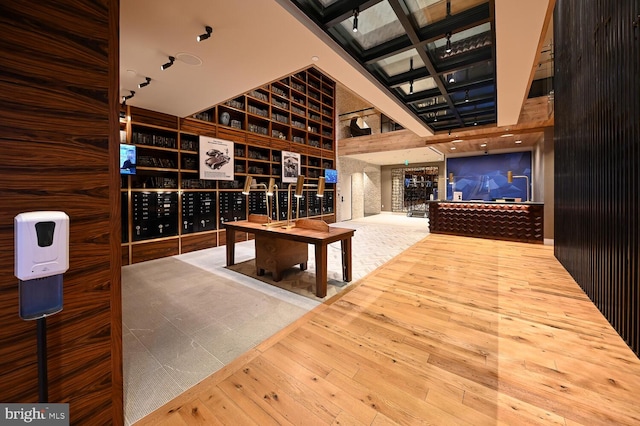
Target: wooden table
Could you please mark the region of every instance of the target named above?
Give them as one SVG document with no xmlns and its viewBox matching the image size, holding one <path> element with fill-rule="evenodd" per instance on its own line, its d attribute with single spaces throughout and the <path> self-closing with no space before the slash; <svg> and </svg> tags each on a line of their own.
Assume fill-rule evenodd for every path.
<svg viewBox="0 0 640 426">
<path fill-rule="evenodd" d="M 226 231 L 226 265 L 230 266 L 235 264 L 235 232 L 246 232 L 255 234 L 257 239 L 263 239 L 284 240 L 315 245 L 316 277 L 316 296 L 325 298 L 327 290 L 327 245 L 337 241 L 341 241 L 343 280 L 349 283 L 352 279 L 352 251 L 351 239 L 354 234 L 355 230 L 346 228 L 328 227 L 324 222 L 313 220 L 304 220 L 300 219 L 297 226 L 289 229 L 273 226 L 268 227 L 263 224 L 247 221 L 228 222 L 224 224 Z M 317 222 L 322 223 L 326 226 L 325 231 L 301 226 L 310 222 Z"/>
</svg>

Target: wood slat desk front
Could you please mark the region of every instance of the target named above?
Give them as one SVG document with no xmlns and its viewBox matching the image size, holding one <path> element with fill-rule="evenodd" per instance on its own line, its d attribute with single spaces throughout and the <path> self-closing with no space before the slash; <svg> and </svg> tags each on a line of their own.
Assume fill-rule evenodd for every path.
<svg viewBox="0 0 640 426">
<path fill-rule="evenodd" d="M 330 227 L 325 231 L 296 227 L 287 229 L 278 227 L 268 227 L 258 223 L 246 221 L 225 222 L 226 234 L 226 260 L 227 266 L 235 265 L 235 231 L 255 234 L 256 238 L 279 239 L 313 244 L 315 248 L 316 276 L 316 296 L 323 298 L 327 292 L 327 245 L 337 241 L 341 241 L 343 281 L 348 282 L 352 281 L 352 248 L 351 240 L 356 230 L 344 228 Z"/>
</svg>

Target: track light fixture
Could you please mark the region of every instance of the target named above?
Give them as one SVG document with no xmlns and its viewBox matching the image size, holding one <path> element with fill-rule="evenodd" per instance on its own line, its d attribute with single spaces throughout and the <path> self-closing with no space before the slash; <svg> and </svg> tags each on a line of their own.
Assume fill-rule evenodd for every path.
<svg viewBox="0 0 640 426">
<path fill-rule="evenodd" d="M 465 92 L 465 97 L 464 101 L 467 102 L 469 102 L 469 91 L 468 88 Z"/>
<path fill-rule="evenodd" d="M 130 91 L 130 94 L 125 96 L 122 96 L 122 106 L 125 106 L 127 101 L 128 100 L 134 97 L 136 92 L 134 91 Z"/>
<path fill-rule="evenodd" d="M 199 42 L 207 39 L 210 38 L 211 35 L 213 30 L 211 26 L 205 26 L 205 31 L 207 32 L 196 37 L 197 42 Z"/>
<path fill-rule="evenodd" d="M 413 94 L 413 84 L 414 80 L 412 78 L 410 81 L 409 94 Z M 408 71 L 413 71 L 413 58 L 410 58 L 410 70 Z"/>
<path fill-rule="evenodd" d="M 149 77 L 145 77 L 145 79 L 146 81 L 139 84 L 138 83 L 138 88 L 142 88 L 148 86 L 150 83 L 152 79 Z"/>
<path fill-rule="evenodd" d="M 166 63 L 161 66 L 161 70 L 165 70 L 170 67 L 172 66 L 175 61 L 175 57 L 171 56 L 169 56 L 169 62 Z"/>
<path fill-rule="evenodd" d="M 454 74 L 452 73 L 450 74 L 449 75 L 447 79 L 449 83 L 455 83 L 455 81 Z"/>
<path fill-rule="evenodd" d="M 451 44 L 451 34 L 449 31 L 446 35 L 447 40 L 446 43 L 445 52 L 447 53 L 451 53 L 452 49 Z"/>
<path fill-rule="evenodd" d="M 357 8 L 353 10 L 353 29 L 352 29 L 354 33 L 358 32 L 358 21 L 359 9 Z"/>
</svg>

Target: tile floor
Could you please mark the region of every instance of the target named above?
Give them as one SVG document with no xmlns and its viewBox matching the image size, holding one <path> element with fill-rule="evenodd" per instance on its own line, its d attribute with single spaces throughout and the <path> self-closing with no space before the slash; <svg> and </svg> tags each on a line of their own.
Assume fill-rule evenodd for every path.
<svg viewBox="0 0 640 426">
<path fill-rule="evenodd" d="M 225 269 L 225 246 L 122 267 L 125 424 L 130 425 L 213 373 L 242 353 L 256 345 L 318 305 L 318 302 Z M 385 213 L 332 225 L 356 229 L 353 241 L 353 283 L 410 246 L 428 235 L 428 219 Z M 330 245 L 328 260 L 328 278 L 341 279 L 340 243 Z M 236 244 L 236 262 L 254 258 L 253 240 Z M 310 246 L 308 267 L 312 272 L 315 268 L 313 248 Z"/>
</svg>

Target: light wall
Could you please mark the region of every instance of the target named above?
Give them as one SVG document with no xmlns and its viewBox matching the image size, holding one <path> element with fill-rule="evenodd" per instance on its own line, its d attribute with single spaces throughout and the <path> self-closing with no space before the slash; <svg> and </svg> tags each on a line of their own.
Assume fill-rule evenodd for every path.
<svg viewBox="0 0 640 426">
<path fill-rule="evenodd" d="M 379 213 L 380 197 L 380 190 L 381 186 L 380 177 L 380 166 L 357 160 L 346 157 L 338 157 L 338 197 L 336 205 L 337 215 L 337 221 L 344 220 L 348 217 L 342 209 L 349 207 L 341 203 L 341 198 L 346 192 L 350 193 L 351 203 L 351 219 L 356 219 L 364 217 L 366 212 L 368 214 Z M 352 181 L 349 184 L 349 175 Z"/>
</svg>

